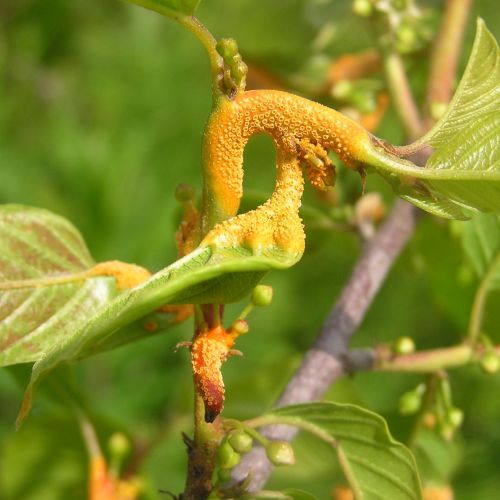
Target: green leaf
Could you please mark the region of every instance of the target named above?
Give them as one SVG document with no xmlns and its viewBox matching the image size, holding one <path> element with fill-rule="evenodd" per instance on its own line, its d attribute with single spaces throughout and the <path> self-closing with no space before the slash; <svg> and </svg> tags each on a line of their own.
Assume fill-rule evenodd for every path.
<svg viewBox="0 0 500 500">
<path fill-rule="evenodd" d="M 397 194 L 425 210 L 444 217 L 462 219 L 468 218 L 463 207 L 478 211 L 500 213 L 500 116 L 498 112 L 500 108 L 500 51 L 496 42 L 482 20 L 478 20 L 477 31 L 473 49 L 465 72 L 454 97 L 445 115 L 430 132 L 416 143 L 436 147 L 423 169 L 392 155 L 380 148 L 366 153 L 366 162 L 376 168 L 393 186 Z"/>
<path fill-rule="evenodd" d="M 126 0 L 133 3 L 166 16 L 175 18 L 179 17 L 179 14 L 184 15 L 193 15 L 195 12 L 201 0 Z"/>
<path fill-rule="evenodd" d="M 491 113 L 498 112 L 500 103 L 500 58 L 498 45 L 492 34 L 487 28 L 483 20 L 479 18 L 477 22 L 477 29 L 473 47 L 468 64 L 455 94 L 445 113 L 433 129 L 423 138 L 418 142 L 427 143 L 435 147 L 446 146 L 450 140 L 454 139 L 457 133 L 465 129 L 471 129 L 476 120 L 483 116 Z"/>
<path fill-rule="evenodd" d="M 280 491 L 263 490 L 258 492 L 242 495 L 242 500 L 310 500 L 318 500 L 315 496 L 305 491 L 299 489 L 293 488 L 287 488 L 287 489 Z"/>
<path fill-rule="evenodd" d="M 385 421 L 379 416 L 357 406 L 325 402 L 289 406 L 276 409 L 256 419 L 248 422 L 252 425 L 259 426 L 271 424 L 285 424 L 294 426 L 312 433 L 331 444 L 336 453 L 347 480 L 357 499 L 380 499 L 403 500 L 422 498 L 420 482 L 414 459 L 410 451 L 391 437 Z"/>
<path fill-rule="evenodd" d="M 464 250 L 476 272 L 478 276 L 481 280 L 487 280 L 486 285 L 487 290 L 500 289 L 500 216 L 491 214 L 476 214 L 469 222 L 463 223 L 462 242 Z"/>
<path fill-rule="evenodd" d="M 117 293 L 114 279 L 105 277 L 85 277 L 84 273 L 95 265 L 79 232 L 66 220 L 47 211 L 15 205 L 0 206 L 0 366 L 35 361 L 46 351 L 62 343 L 97 311 L 101 305 L 111 300 Z"/>
</svg>

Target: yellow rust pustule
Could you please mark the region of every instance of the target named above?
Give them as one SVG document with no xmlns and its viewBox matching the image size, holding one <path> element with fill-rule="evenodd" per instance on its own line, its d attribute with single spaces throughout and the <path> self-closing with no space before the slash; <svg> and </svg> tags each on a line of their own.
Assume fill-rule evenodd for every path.
<svg viewBox="0 0 500 500">
<path fill-rule="evenodd" d="M 214 223 L 232 217 L 237 214 L 242 194 L 243 166 L 243 152 L 248 139 L 257 133 L 266 133 L 272 137 L 278 151 L 292 155 L 300 155 L 300 143 L 305 140 L 327 151 L 334 151 L 346 165 L 355 168 L 359 157 L 359 148 L 370 141 L 370 135 L 363 127 L 335 110 L 292 94 L 274 90 L 257 90 L 239 93 L 234 100 L 222 100 L 211 116 L 205 134 L 203 150 L 204 158 L 205 189 L 204 196 L 204 213 L 207 213 L 207 204 L 216 204 L 213 220 L 204 221 L 205 231 L 211 228 Z"/>
<path fill-rule="evenodd" d="M 217 225 L 205 238 L 202 242 L 203 245 L 211 245 L 219 247 L 229 247 L 242 246 L 250 249 L 256 254 L 273 247 L 291 254 L 299 256 L 304 252 L 304 234 L 302 222 L 298 215 L 303 189 L 303 179 L 299 161 L 296 157 L 278 150 L 277 163 L 277 180 L 275 189 L 270 199 L 256 209 L 224 221 Z"/>
</svg>

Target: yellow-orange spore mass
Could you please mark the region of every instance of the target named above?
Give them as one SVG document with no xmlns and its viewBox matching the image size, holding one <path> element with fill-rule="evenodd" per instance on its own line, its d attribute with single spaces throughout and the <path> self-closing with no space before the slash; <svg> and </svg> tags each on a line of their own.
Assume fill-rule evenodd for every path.
<svg viewBox="0 0 500 500">
<path fill-rule="evenodd" d="M 212 422 L 223 409 L 224 399 L 224 385 L 221 372 L 221 367 L 228 357 L 229 351 L 234 343 L 234 335 L 228 334 L 221 325 L 216 327 L 206 332 L 201 333 L 194 341 L 191 346 L 191 357 L 195 382 L 204 402 L 205 408 L 205 421 Z"/>
<path fill-rule="evenodd" d="M 270 199 L 256 209 L 224 221 L 208 233 L 202 244 L 223 247 L 243 246 L 249 248 L 256 254 L 273 247 L 283 250 L 292 255 L 302 255 L 304 248 L 304 234 L 301 220 L 298 215 L 303 189 L 303 180 L 298 158 L 278 151 L 277 165 L 278 169 L 278 176 L 275 190 Z"/>
<path fill-rule="evenodd" d="M 138 285 L 149 278 L 151 274 L 148 270 L 140 266 L 134 264 L 130 264 L 119 261 L 108 261 L 97 264 L 88 273 L 89 276 L 106 276 L 115 277 L 117 288 L 122 289 L 129 289 Z"/>
<path fill-rule="evenodd" d="M 289 93 L 273 90 L 258 90 L 240 93 L 233 101 L 225 100 L 212 115 L 207 127 L 204 144 L 204 167 L 207 180 L 205 198 L 211 195 L 217 201 L 220 219 L 236 216 L 242 194 L 242 186 L 243 172 L 242 168 L 244 147 L 251 136 L 258 133 L 266 133 L 272 137 L 278 150 L 295 156 L 300 152 L 299 145 L 302 140 L 307 139 L 312 143 L 321 145 L 327 151 L 334 151 L 347 166 L 356 164 L 358 144 L 370 139 L 368 133 L 358 124 L 335 110 Z"/>
</svg>

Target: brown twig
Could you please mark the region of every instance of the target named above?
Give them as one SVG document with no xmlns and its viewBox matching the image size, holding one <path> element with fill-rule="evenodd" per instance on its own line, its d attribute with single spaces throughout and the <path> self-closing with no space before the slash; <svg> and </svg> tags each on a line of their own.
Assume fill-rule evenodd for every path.
<svg viewBox="0 0 500 500">
<path fill-rule="evenodd" d="M 321 397 L 336 380 L 348 371 L 348 343 L 359 326 L 391 267 L 413 233 L 416 221 L 417 210 L 403 201 L 397 201 L 390 216 L 365 248 L 339 298 L 325 322 L 319 335 L 278 401 L 276 406 L 312 401 Z M 440 64 L 447 67 L 438 72 L 431 72 L 429 79 L 429 88 L 443 87 L 447 87 L 448 99 L 452 91 L 453 77 L 443 82 L 436 81 L 443 74 L 454 75 L 470 0 L 448 0 L 443 19 L 443 24 L 434 49 L 433 61 L 440 60 Z M 409 138 L 414 139 L 423 133 L 424 127 L 410 89 L 401 59 L 388 52 L 385 67 L 389 85 L 403 125 Z M 257 447 L 244 457 L 239 466 L 233 470 L 233 481 L 241 481 L 250 475 L 249 491 L 257 491 L 264 485 L 272 469 L 263 448 Z M 297 431 L 294 427 L 287 426 L 270 426 L 262 431 L 270 439 L 292 440 Z M 452 27 L 447 26 L 457 14 L 449 14 L 456 6 L 460 2 L 462 10 L 462 20 L 458 26 Z M 429 156 L 431 150 L 425 149 L 417 153 L 423 161 Z M 359 358 L 366 363 L 370 360 L 364 355 Z M 428 121 L 426 125 L 431 126 L 432 122 Z"/>
</svg>

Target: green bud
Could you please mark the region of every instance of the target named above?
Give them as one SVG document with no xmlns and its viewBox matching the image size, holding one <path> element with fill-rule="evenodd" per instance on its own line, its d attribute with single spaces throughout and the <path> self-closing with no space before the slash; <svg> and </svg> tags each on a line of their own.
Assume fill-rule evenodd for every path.
<svg viewBox="0 0 500 500">
<path fill-rule="evenodd" d="M 240 461 L 240 454 L 235 451 L 228 441 L 224 441 L 221 445 L 218 450 L 218 457 L 219 465 L 221 469 L 231 469 L 235 467 Z"/>
<path fill-rule="evenodd" d="M 357 15 L 361 17 L 369 17 L 372 13 L 372 5 L 370 1 L 371 0 L 354 0 L 352 7 L 353 12 Z"/>
<path fill-rule="evenodd" d="M 286 441 L 271 441 L 265 448 L 267 457 L 270 461 L 270 462 L 276 466 L 291 465 L 295 464 L 295 457 L 293 449 L 291 445 Z"/>
<path fill-rule="evenodd" d="M 408 337 L 401 337 L 395 341 L 393 348 L 394 353 L 401 355 L 409 354 L 415 351 L 415 344 L 412 338 Z"/>
<path fill-rule="evenodd" d="M 178 202 L 181 203 L 187 202 L 193 200 L 195 196 L 195 191 L 193 187 L 185 183 L 180 183 L 177 187 L 175 191 L 175 196 Z"/>
<path fill-rule="evenodd" d="M 493 374 L 497 373 L 500 367 L 500 359 L 498 355 L 493 351 L 487 351 L 483 356 L 480 362 L 481 367 L 485 373 L 489 374 Z"/>
<path fill-rule="evenodd" d="M 251 298 L 251 301 L 254 306 L 258 306 L 262 307 L 267 306 L 271 303 L 273 296 L 273 290 L 271 286 L 263 285 L 257 285 L 253 290 Z"/>
<path fill-rule="evenodd" d="M 245 80 L 248 72 L 248 68 L 246 64 L 242 61 L 240 61 L 231 67 L 231 74 L 235 80 L 238 84 L 239 85 Z"/>
<path fill-rule="evenodd" d="M 399 410 L 402 415 L 409 415 L 417 413 L 420 410 L 422 402 L 422 395 L 418 390 L 414 390 L 403 394 L 399 401 Z"/>
<path fill-rule="evenodd" d="M 462 424 L 463 423 L 464 415 L 463 411 L 458 408 L 454 407 L 449 410 L 447 417 L 447 422 L 455 429 L 459 428 Z"/>
<path fill-rule="evenodd" d="M 218 41 L 216 47 L 217 52 L 221 55 L 225 62 L 231 61 L 234 56 L 238 54 L 238 47 L 237 43 L 234 39 L 230 38 L 226 38 Z"/>
<path fill-rule="evenodd" d="M 409 53 L 415 50 L 418 46 L 418 35 L 414 28 L 406 24 L 403 24 L 396 30 L 397 44 L 398 51 L 404 54 Z"/>
<path fill-rule="evenodd" d="M 231 470 L 229 469 L 224 469 L 220 468 L 218 471 L 218 478 L 221 483 L 224 483 L 230 481 L 231 477 Z"/>
<path fill-rule="evenodd" d="M 125 434 L 119 432 L 115 432 L 110 438 L 108 442 L 108 448 L 111 455 L 117 459 L 121 460 L 129 453 L 130 449 L 130 442 L 128 438 Z"/>
<path fill-rule="evenodd" d="M 247 453 L 252 449 L 253 445 L 253 440 L 250 435 L 243 431 L 235 431 L 229 436 L 228 441 L 235 451 L 242 454 Z"/>
</svg>

